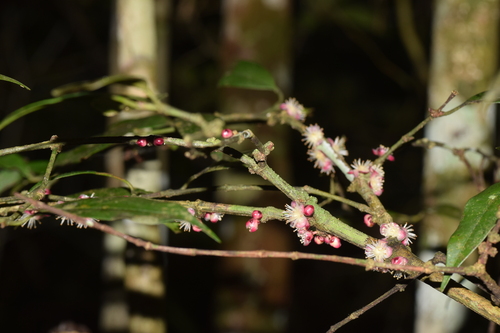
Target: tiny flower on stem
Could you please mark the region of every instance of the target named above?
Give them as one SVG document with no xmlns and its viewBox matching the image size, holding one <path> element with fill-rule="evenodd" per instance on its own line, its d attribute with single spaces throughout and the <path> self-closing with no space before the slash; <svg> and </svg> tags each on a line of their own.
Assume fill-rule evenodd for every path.
<svg viewBox="0 0 500 333">
<path fill-rule="evenodd" d="M 370 214 L 366 214 L 364 217 L 364 224 L 369 227 L 373 227 L 375 223 L 374 223 L 372 219 L 372 215 Z"/>
<path fill-rule="evenodd" d="M 377 156 L 383 156 L 389 149 L 389 148 L 382 145 L 380 145 L 380 146 L 374 149 L 372 149 L 373 154 Z M 395 159 L 393 155 L 391 153 L 387 158 L 387 160 L 392 161 L 396 160 Z"/>
<path fill-rule="evenodd" d="M 387 240 L 383 239 L 379 240 L 377 240 L 377 241 L 370 244 L 367 244 L 365 248 L 365 253 L 366 257 L 372 259 L 377 262 L 383 262 L 383 261 L 391 256 L 393 251 L 392 247 L 391 247 L 387 244 Z"/>
<path fill-rule="evenodd" d="M 260 223 L 260 221 L 256 219 L 251 218 L 253 219 L 248 220 L 245 225 L 249 232 L 253 232 L 257 231 Z"/>
<path fill-rule="evenodd" d="M 285 111 L 291 117 L 298 120 L 302 121 L 304 120 L 306 115 L 304 111 L 304 107 L 294 98 L 290 98 L 280 105 L 280 108 Z"/>
<path fill-rule="evenodd" d="M 383 168 L 379 165 L 371 165 L 370 168 L 370 176 L 369 185 L 370 187 L 373 191 L 375 195 L 380 196 L 383 192 L 384 175 L 385 175 Z"/>
<path fill-rule="evenodd" d="M 27 218 L 27 219 L 21 226 L 21 227 L 25 227 L 25 226 L 29 229 L 36 228 L 37 223 L 41 223 L 40 220 L 43 216 L 41 215 L 34 215 L 38 212 L 34 210 L 25 210 L 23 215 L 18 219 L 22 220 Z"/>
<path fill-rule="evenodd" d="M 336 137 L 333 141 L 331 138 L 327 138 L 328 143 L 332 146 L 333 150 L 338 154 L 344 156 L 348 156 L 348 152 L 345 146 L 346 138 L 344 137 Z"/>
<path fill-rule="evenodd" d="M 334 168 L 334 163 L 322 152 L 318 149 L 313 149 L 308 151 L 309 159 L 310 161 L 314 161 L 314 167 L 320 169 L 321 173 L 325 173 L 328 175 L 333 172 L 335 172 Z"/>
<path fill-rule="evenodd" d="M 292 228 L 309 228 L 309 223 L 306 216 L 304 214 L 304 205 L 292 200 L 291 205 L 285 204 L 286 209 L 283 213 L 287 224 L 289 223 Z"/>
<path fill-rule="evenodd" d="M 318 146 L 325 140 L 323 132 L 323 130 L 319 125 L 315 124 L 316 125 L 311 125 L 305 128 L 305 130 L 303 134 L 304 138 L 301 140 L 305 142 L 305 143 L 308 148 L 313 148 Z"/>
<path fill-rule="evenodd" d="M 297 234 L 300 239 L 300 241 L 304 246 L 308 246 L 311 242 L 313 240 L 314 234 L 310 231 L 305 229 L 301 229 L 297 231 Z"/>
<path fill-rule="evenodd" d="M 370 168 L 373 162 L 369 160 L 363 161 L 361 159 L 357 159 L 356 161 L 355 159 L 351 165 L 353 170 L 348 171 L 348 174 L 353 174 L 356 178 L 360 174 L 367 174 L 370 172 Z"/>
<path fill-rule="evenodd" d="M 339 238 L 335 236 L 331 235 L 327 235 L 324 239 L 324 242 L 335 248 L 339 248 L 341 246 L 341 242 Z"/>
</svg>

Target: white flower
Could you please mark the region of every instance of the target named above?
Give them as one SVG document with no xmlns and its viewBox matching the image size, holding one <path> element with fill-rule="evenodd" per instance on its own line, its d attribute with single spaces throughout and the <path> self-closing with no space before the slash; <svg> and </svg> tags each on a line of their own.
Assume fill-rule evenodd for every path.
<svg viewBox="0 0 500 333">
<path fill-rule="evenodd" d="M 306 115 L 304 111 L 304 107 L 294 98 L 290 98 L 280 105 L 281 109 L 286 111 L 287 114 L 293 118 L 302 121 L 304 120 Z"/>
<path fill-rule="evenodd" d="M 370 258 L 378 262 L 383 262 L 383 261 L 391 256 L 393 251 L 391 247 L 387 245 L 387 240 L 383 239 L 379 240 L 377 240 L 377 241 L 370 244 L 367 244 L 365 248 L 365 254 L 367 258 Z"/>
<path fill-rule="evenodd" d="M 191 231 L 191 227 L 192 227 L 191 223 L 190 223 L 186 221 L 183 221 L 179 222 L 179 228 L 184 231 L 186 232 L 190 232 Z"/>
<path fill-rule="evenodd" d="M 324 137 L 323 130 L 319 125 L 315 124 L 316 125 L 311 125 L 305 128 L 303 135 L 305 137 L 301 140 L 305 142 L 307 147 L 311 148 L 315 147 L 319 145 L 323 142 L 325 138 Z"/>
</svg>

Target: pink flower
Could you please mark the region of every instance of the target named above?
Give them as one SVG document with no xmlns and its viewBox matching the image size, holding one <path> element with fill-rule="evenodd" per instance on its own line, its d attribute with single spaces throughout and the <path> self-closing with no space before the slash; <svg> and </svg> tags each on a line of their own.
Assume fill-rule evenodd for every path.
<svg viewBox="0 0 500 333">
<path fill-rule="evenodd" d="M 352 169 L 347 173 L 352 174 L 356 177 L 360 174 L 368 174 L 370 171 L 370 167 L 372 166 L 372 162 L 370 160 L 362 161 L 361 159 L 353 160 Z"/>
<path fill-rule="evenodd" d="M 308 153 L 310 157 L 309 156 L 309 160 L 314 161 L 314 167 L 320 169 L 322 173 L 326 173 L 328 175 L 333 172 L 335 172 L 333 166 L 334 168 L 334 165 L 332 161 L 322 152 L 318 149 L 311 149 Z"/>
<path fill-rule="evenodd" d="M 226 129 L 222 130 L 221 134 L 222 138 L 227 139 L 233 136 L 233 131 L 230 129 Z"/>
<path fill-rule="evenodd" d="M 286 209 L 283 213 L 286 219 L 286 223 L 290 223 L 290 227 L 298 229 L 299 228 L 305 228 L 305 229 L 309 228 L 309 222 L 304 214 L 304 205 L 292 200 L 291 205 L 285 205 Z"/>
<path fill-rule="evenodd" d="M 327 140 L 332 147 L 335 152 L 340 155 L 344 156 L 348 156 L 348 151 L 347 151 L 345 146 L 346 138 L 344 137 L 336 137 L 333 141 L 331 138 L 327 138 Z"/>
<path fill-rule="evenodd" d="M 297 231 L 297 234 L 300 239 L 300 241 L 304 246 L 308 246 L 313 239 L 314 236 L 312 232 L 305 229 L 301 229 Z"/>
<path fill-rule="evenodd" d="M 414 239 L 418 236 L 413 232 L 414 230 L 412 225 L 407 225 L 405 222 L 405 225 L 401 227 L 402 231 L 402 234 L 404 234 L 404 239 L 402 240 L 402 244 L 406 246 L 408 246 L 412 243 L 412 239 Z"/>
<path fill-rule="evenodd" d="M 383 239 L 381 239 L 371 243 L 372 244 L 367 244 L 365 248 L 365 253 L 366 257 L 375 260 L 373 261 L 382 262 L 388 258 L 392 255 L 393 249 L 387 244 L 387 240 Z"/>
<path fill-rule="evenodd" d="M 370 168 L 370 176 L 369 185 L 370 187 L 373 191 L 375 195 L 379 196 L 382 194 L 383 190 L 384 177 L 385 173 L 383 169 L 380 165 L 371 165 Z"/>
<path fill-rule="evenodd" d="M 306 115 L 304 111 L 304 107 L 294 98 L 290 98 L 280 105 L 280 108 L 285 111 L 289 116 L 298 120 L 302 121 L 304 120 Z"/>
<path fill-rule="evenodd" d="M 373 154 L 377 156 L 382 156 L 390 149 L 382 145 L 380 145 L 380 146 L 374 149 L 372 149 Z M 391 153 L 387 158 L 387 160 L 392 161 L 396 160 L 395 159 L 393 155 Z"/>
<path fill-rule="evenodd" d="M 305 128 L 305 129 L 303 133 L 304 138 L 302 139 L 306 144 L 307 148 L 312 148 L 317 146 L 321 144 L 325 139 L 324 137 L 323 130 L 319 125 L 315 124 L 316 125 L 311 125 Z"/>
</svg>

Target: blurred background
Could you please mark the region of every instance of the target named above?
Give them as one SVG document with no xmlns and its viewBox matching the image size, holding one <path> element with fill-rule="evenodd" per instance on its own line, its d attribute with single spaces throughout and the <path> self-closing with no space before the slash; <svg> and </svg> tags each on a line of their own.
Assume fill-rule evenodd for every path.
<svg viewBox="0 0 500 333">
<path fill-rule="evenodd" d="M 217 88 L 218 79 L 237 61 L 243 59 L 258 62 L 270 71 L 287 97 L 291 96 L 313 111 L 306 123 L 319 123 L 328 137 L 346 136 L 349 158 L 372 159 L 371 149 L 381 144 L 390 146 L 423 119 L 429 106 L 438 108 L 452 89 L 457 89 L 467 97 L 487 88 L 496 71 L 497 1 L 447 1 L 373 0 L 367 1 L 217 0 L 152 0 L 158 52 L 152 72 L 153 85 L 172 106 L 192 112 L 251 112 L 262 109 L 274 102 L 275 96 Z M 270 259 L 229 259 L 161 255 L 167 294 L 159 306 L 169 332 L 326 332 L 329 327 L 390 289 L 396 282 L 390 275 L 366 272 L 362 268 L 332 263 Z M 85 0 L 3 0 L 0 5 L 0 73 L 16 79 L 31 87 L 30 92 L 7 82 L 0 82 L 0 114 L 2 118 L 23 105 L 50 97 L 51 89 L 71 82 L 94 79 L 122 71 L 117 56 L 117 40 L 124 39 L 116 30 L 129 19 L 117 10 L 121 1 Z M 0 230 L 0 323 L 2 332 L 47 332 L 68 321 L 84 325 L 92 332 L 103 332 L 101 311 L 107 284 L 102 281 L 103 236 L 97 231 L 63 227 L 53 220 L 33 230 L 7 228 Z M 17 121 L 0 132 L 1 148 L 46 140 L 55 134 L 64 137 L 85 137 L 99 134 L 105 129 L 107 121 L 98 108 L 84 100 L 75 100 L 31 114 Z M 271 221 L 255 234 L 249 234 L 243 227 L 245 221 L 227 217 L 214 227 L 224 241 L 221 247 L 201 234 L 169 234 L 168 245 L 201 248 L 290 250 L 363 257 L 363 251 L 347 243 L 338 250 L 322 245 L 302 246 L 290 228 Z M 438 9 L 446 3 L 445 13 L 456 15 L 454 23 L 483 36 L 492 31 L 492 41 L 483 41 L 481 52 L 490 54 L 488 59 L 466 58 L 465 63 L 480 62 L 491 66 L 466 79 L 450 78 L 451 86 L 434 98 L 440 102 L 429 105 L 432 79 L 447 77 L 432 62 L 438 55 L 454 50 L 433 51 Z M 405 145 L 395 153 L 395 162 L 385 164 L 386 180 L 382 201 L 388 210 L 410 215 L 420 213 L 424 206 L 422 180 L 424 158 L 423 149 Z M 277 147 L 270 165 L 295 186 L 308 185 L 328 191 L 331 178 L 320 174 L 307 159 L 307 151 L 298 133 L 278 125 L 268 130 L 265 125 L 252 124 L 263 141 L 271 139 Z M 405 293 L 398 293 L 343 328 L 342 332 L 414 332 L 415 309 L 414 284 L 410 284 Z M 186 161 L 179 151 L 168 154 L 170 187 L 178 188 L 192 175 L 207 165 L 206 161 Z M 69 194 L 104 185 L 94 178 L 77 177 L 57 184 L 54 190 L 62 194 Z M 326 207 L 336 216 L 374 236 L 379 232 L 364 227 L 361 215 L 332 202 Z M 283 207 L 288 201 L 281 193 L 271 193 L 240 199 L 255 205 Z M 488 322 L 467 311 L 467 322 L 460 330 L 464 332 L 485 332 Z M 105 168 L 105 156 L 100 155 L 75 167 L 80 170 Z M 477 38 L 468 35 L 465 41 L 451 39 L 457 49 L 468 50 Z M 199 186 L 215 183 L 228 183 L 228 179 L 215 176 L 200 180 Z M 200 199 L 227 202 L 238 198 L 207 194 Z M 28 156 L 33 159 L 47 159 L 50 153 L 41 151 Z M 457 75 L 462 73 L 449 66 L 444 69 Z M 476 4 L 482 11 L 471 19 Z M 467 81 L 482 84 L 471 89 Z M 458 24 L 464 16 L 471 21 Z M 484 18 L 492 13 L 496 21 Z"/>
</svg>

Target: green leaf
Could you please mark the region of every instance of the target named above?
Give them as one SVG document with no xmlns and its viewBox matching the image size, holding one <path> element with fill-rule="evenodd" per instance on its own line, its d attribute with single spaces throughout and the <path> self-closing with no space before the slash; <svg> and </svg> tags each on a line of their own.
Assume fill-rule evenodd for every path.
<svg viewBox="0 0 500 333">
<path fill-rule="evenodd" d="M 116 75 L 112 76 L 108 76 L 95 80 L 78 82 L 72 83 L 56 88 L 51 91 L 52 96 L 57 97 L 72 93 L 84 91 L 94 91 L 112 84 L 116 84 L 117 83 L 130 85 L 134 84 L 138 82 L 144 82 L 144 79 L 136 76 L 126 75 Z"/>
<path fill-rule="evenodd" d="M 9 155 L 1 156 L 0 159 L 0 169 L 15 169 L 21 172 L 25 176 L 30 174 L 30 169 L 28 164 L 24 158 L 21 155 L 17 154 L 11 154 Z"/>
<path fill-rule="evenodd" d="M 480 244 L 486 238 L 488 234 L 495 225 L 497 220 L 496 214 L 500 205 L 500 183 L 496 183 L 470 199 L 465 206 L 463 216 L 457 229 L 450 238 L 447 247 L 447 266 L 454 267 L 461 265 Z M 443 291 L 449 281 L 450 276 L 445 276 L 441 285 Z"/>
<path fill-rule="evenodd" d="M 488 91 L 483 91 L 485 92 L 482 92 L 472 96 L 465 101 L 464 104 L 470 104 L 475 103 L 482 102 Z M 500 103 L 500 98 L 497 98 L 490 102 L 495 103 Z"/>
<path fill-rule="evenodd" d="M 32 90 L 31 89 L 22 83 L 14 79 L 4 75 L 0 74 L 0 80 L 6 81 L 19 85 L 19 86 L 28 90 Z"/>
<path fill-rule="evenodd" d="M 4 118 L 0 123 L 0 130 L 16 120 L 31 113 L 39 110 L 44 108 L 49 105 L 60 103 L 67 99 L 76 98 L 88 95 L 88 93 L 74 93 L 76 94 L 71 94 L 60 97 L 48 99 L 32 103 L 18 109 L 14 111 Z"/>
<path fill-rule="evenodd" d="M 58 205 L 56 207 L 80 216 L 110 221 L 121 219 L 129 219 L 137 223 L 154 225 L 159 224 L 165 224 L 173 222 L 186 221 L 201 228 L 209 237 L 220 243 L 220 240 L 216 234 L 204 224 L 188 212 L 186 208 L 176 203 L 165 201 L 160 201 L 137 197 L 107 197 L 101 198 L 95 197 L 93 198 L 83 199 Z"/>
<path fill-rule="evenodd" d="M 20 181 L 22 180 L 22 177 L 20 172 L 16 170 L 9 170 L 3 169 L 5 170 L 0 170 L 0 193 L 2 193 L 15 185 Z"/>
<path fill-rule="evenodd" d="M 114 145 L 115 144 L 90 144 L 88 145 L 82 145 L 66 152 L 59 154 L 56 160 L 55 166 L 63 166 L 65 165 L 79 163 L 84 160 L 89 158 L 93 155 L 102 151 Z"/>
<path fill-rule="evenodd" d="M 220 80 L 218 84 L 219 87 L 231 87 L 247 89 L 264 90 L 276 92 L 280 96 L 281 92 L 277 86 L 271 74 L 259 64 L 247 61 L 239 61 L 234 67 L 234 68 L 225 74 Z"/>
</svg>

